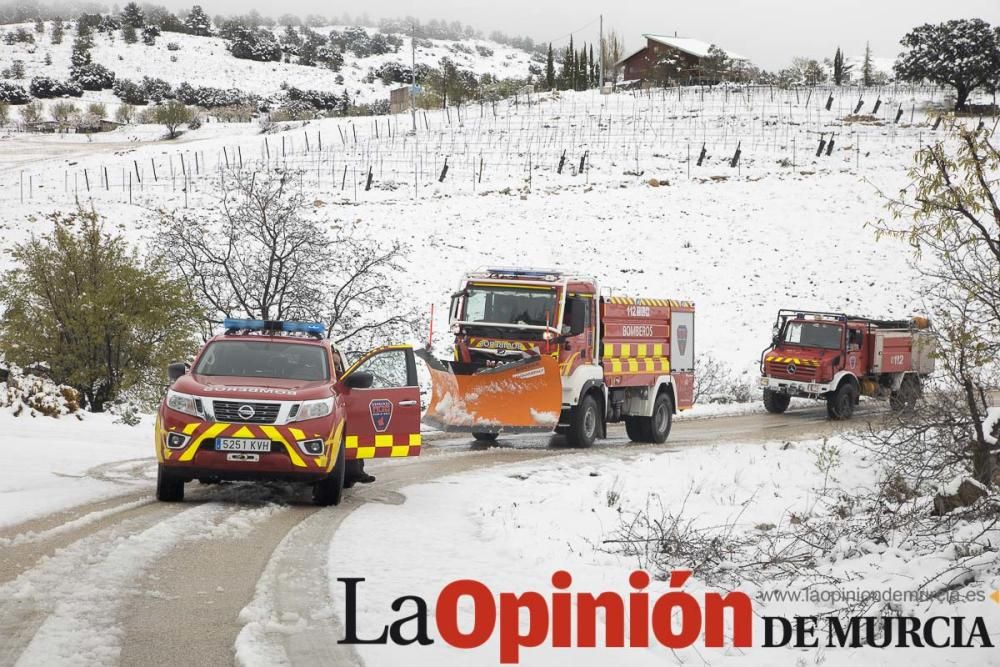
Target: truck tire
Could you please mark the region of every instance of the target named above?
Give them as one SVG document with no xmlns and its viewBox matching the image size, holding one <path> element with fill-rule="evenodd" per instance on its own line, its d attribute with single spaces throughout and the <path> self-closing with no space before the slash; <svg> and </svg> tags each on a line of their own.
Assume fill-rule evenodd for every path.
<svg viewBox="0 0 1000 667">
<path fill-rule="evenodd" d="M 625 417 L 626 431 L 631 441 L 637 442 L 661 444 L 666 441 L 672 427 L 673 403 L 672 399 L 668 393 L 660 392 L 654 402 L 652 417 Z"/>
<path fill-rule="evenodd" d="M 566 435 L 567 442 L 573 447 L 586 448 L 592 446 L 598 434 L 600 417 L 597 402 L 591 394 L 587 394 L 573 410 L 571 418 L 571 423 Z"/>
<path fill-rule="evenodd" d="M 843 382 L 837 390 L 828 395 L 827 402 L 827 411 L 830 418 L 836 420 L 847 420 L 852 417 L 858 397 L 858 390 L 849 382 Z"/>
<path fill-rule="evenodd" d="M 314 504 L 321 506 L 339 505 L 343 495 L 346 467 L 344 446 L 340 445 L 338 452 L 336 462 L 329 476 L 314 484 L 313 493 Z"/>
<path fill-rule="evenodd" d="M 625 429 L 630 441 L 645 443 L 651 441 L 651 436 L 646 429 L 648 425 L 648 418 L 628 416 L 625 419 Z"/>
<path fill-rule="evenodd" d="M 473 437 L 476 441 L 485 442 L 495 442 L 498 437 L 498 433 L 480 432 L 475 431 L 471 433 Z"/>
<path fill-rule="evenodd" d="M 184 495 L 184 480 L 170 473 L 163 465 L 158 465 L 156 496 L 157 500 L 164 502 L 179 502 L 183 501 Z"/>
<path fill-rule="evenodd" d="M 915 375 L 909 374 L 903 378 L 899 389 L 890 395 L 890 408 L 895 412 L 908 412 L 913 410 L 922 394 L 922 386 L 919 377 Z"/>
<path fill-rule="evenodd" d="M 774 414 L 781 414 L 786 411 L 790 403 L 790 395 L 768 389 L 763 389 L 763 404 L 767 412 Z"/>
</svg>

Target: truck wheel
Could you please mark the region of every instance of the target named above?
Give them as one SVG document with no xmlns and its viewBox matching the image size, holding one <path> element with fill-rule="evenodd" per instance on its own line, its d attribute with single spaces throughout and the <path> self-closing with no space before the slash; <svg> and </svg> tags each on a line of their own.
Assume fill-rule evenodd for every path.
<svg viewBox="0 0 1000 667">
<path fill-rule="evenodd" d="M 179 502 L 183 501 L 184 495 L 184 480 L 170 473 L 163 465 L 158 465 L 156 496 L 157 500 L 165 502 Z"/>
<path fill-rule="evenodd" d="M 567 441 L 572 447 L 585 448 L 590 447 L 596 439 L 599 427 L 599 414 L 597 402 L 592 395 L 588 394 L 581 401 L 577 407 L 573 410 L 570 427 L 566 434 Z"/>
<path fill-rule="evenodd" d="M 848 382 L 844 382 L 839 386 L 837 390 L 828 396 L 827 401 L 827 411 L 830 418 L 836 420 L 847 420 L 852 417 L 858 397 L 858 390 Z"/>
<path fill-rule="evenodd" d="M 346 466 L 344 448 L 342 444 L 339 449 L 334 467 L 329 476 L 314 484 L 313 492 L 313 500 L 316 505 L 323 506 L 339 505 L 342 498 L 344 486 Z"/>
<path fill-rule="evenodd" d="M 892 393 L 890 397 L 890 406 L 892 410 L 896 412 L 911 411 L 915 408 L 917 402 L 922 394 L 922 388 L 920 380 L 916 375 L 905 375 L 902 381 L 899 390 Z"/>
<path fill-rule="evenodd" d="M 661 392 L 657 397 L 654 403 L 653 412 L 652 416 L 648 418 L 649 425 L 647 429 L 650 435 L 650 441 L 657 444 L 662 444 L 667 440 L 672 426 L 673 402 L 669 394 L 665 392 Z"/>
<path fill-rule="evenodd" d="M 485 442 L 495 442 L 498 437 L 498 433 L 478 432 L 473 431 L 472 435 L 476 441 Z"/>
<path fill-rule="evenodd" d="M 649 419 L 641 417 L 625 417 L 625 430 L 631 442 L 651 442 L 651 435 L 645 430 Z"/>
<path fill-rule="evenodd" d="M 763 403 L 767 412 L 774 414 L 781 414 L 786 411 L 790 403 L 790 395 L 768 389 L 763 389 Z"/>
</svg>

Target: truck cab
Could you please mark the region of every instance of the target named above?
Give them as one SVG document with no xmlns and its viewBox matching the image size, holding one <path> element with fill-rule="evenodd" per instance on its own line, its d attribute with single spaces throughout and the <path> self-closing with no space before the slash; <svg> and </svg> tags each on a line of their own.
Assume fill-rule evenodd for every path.
<svg viewBox="0 0 1000 667">
<path fill-rule="evenodd" d="M 922 381 L 933 369 L 933 337 L 927 330 L 930 322 L 920 317 L 903 320 L 874 319 L 827 312 L 784 310 L 779 311 L 772 333 L 772 344 L 762 352 L 760 363 L 764 406 L 769 412 L 779 414 L 787 409 L 793 396 L 827 401 L 828 416 L 834 419 L 849 419 L 862 396 L 890 399 L 894 409 L 912 404 L 920 394 Z"/>
<path fill-rule="evenodd" d="M 322 324 L 314 323 L 226 319 L 223 333 L 207 341 L 191 364 L 172 364 L 168 370 L 171 384 L 156 416 L 155 446 L 158 463 L 157 498 L 163 501 L 182 501 L 185 483 L 196 479 L 206 482 L 222 481 L 282 480 L 312 484 L 314 501 L 321 505 L 339 504 L 343 488 L 350 488 L 364 458 L 418 456 L 421 448 L 419 394 L 413 350 L 406 346 L 389 346 L 370 351 L 348 367 L 341 352 L 325 336 Z"/>
</svg>

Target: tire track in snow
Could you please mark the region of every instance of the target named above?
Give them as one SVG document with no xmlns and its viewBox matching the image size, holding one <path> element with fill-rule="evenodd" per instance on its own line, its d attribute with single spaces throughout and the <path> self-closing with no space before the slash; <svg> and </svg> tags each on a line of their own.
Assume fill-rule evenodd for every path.
<svg viewBox="0 0 1000 667">
<path fill-rule="evenodd" d="M 187 507 L 179 511 L 177 506 L 157 505 L 143 516 L 127 519 L 79 540 L 40 560 L 36 566 L 0 587 L 0 626 L 4 640 L 0 664 L 117 664 L 124 632 L 120 613 L 125 599 L 138 591 L 138 577 L 157 559 L 187 540 L 210 540 L 234 534 L 247 534 L 252 526 L 284 508 L 274 505 L 231 511 L 226 506 L 214 503 Z"/>
</svg>

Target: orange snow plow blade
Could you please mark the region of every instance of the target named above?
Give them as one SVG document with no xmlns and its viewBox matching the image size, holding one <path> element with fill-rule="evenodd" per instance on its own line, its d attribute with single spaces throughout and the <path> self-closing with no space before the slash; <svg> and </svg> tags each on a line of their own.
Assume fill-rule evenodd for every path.
<svg viewBox="0 0 1000 667">
<path fill-rule="evenodd" d="M 432 380 L 432 398 L 423 419 L 424 423 L 444 431 L 508 433 L 515 432 L 551 432 L 558 423 L 562 401 L 561 381 L 557 360 L 549 355 L 491 367 L 474 368 L 472 364 L 439 361 L 424 353 L 417 353 L 426 361 Z"/>
</svg>

